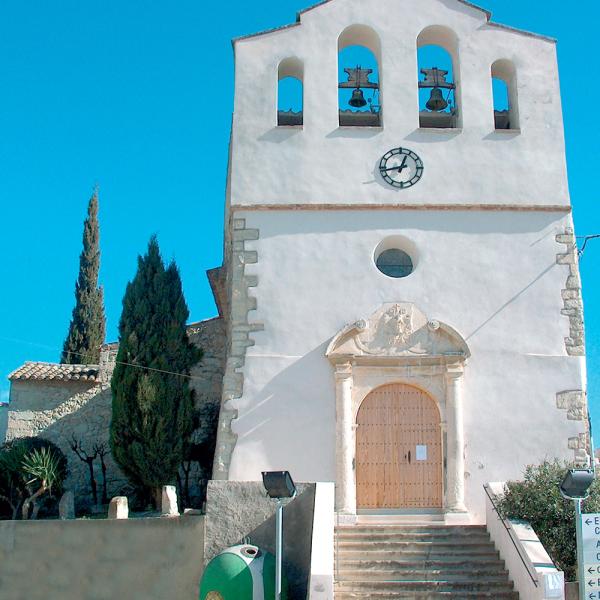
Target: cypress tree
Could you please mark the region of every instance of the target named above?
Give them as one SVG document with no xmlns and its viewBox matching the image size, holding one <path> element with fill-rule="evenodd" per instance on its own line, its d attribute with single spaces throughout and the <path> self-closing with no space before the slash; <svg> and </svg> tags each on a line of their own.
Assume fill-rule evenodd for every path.
<svg viewBox="0 0 600 600">
<path fill-rule="evenodd" d="M 101 347 L 104 342 L 105 334 L 105 321 L 103 289 L 98 283 L 100 259 L 98 210 L 98 195 L 96 190 L 90 200 L 88 206 L 87 216 L 84 222 L 83 239 L 83 249 L 80 256 L 79 273 L 75 288 L 75 295 L 76 301 L 67 335 L 61 356 L 61 363 L 74 364 L 97 364 L 99 360 Z"/>
<path fill-rule="evenodd" d="M 138 267 L 135 278 L 127 285 L 119 327 L 119 348 L 112 380 L 112 414 L 110 442 L 113 457 L 134 486 L 152 494 L 156 500 L 162 486 L 174 482 L 179 467 L 188 449 L 190 437 L 194 429 L 194 393 L 189 384 L 190 369 L 201 359 L 201 353 L 188 339 L 186 325 L 189 313 L 183 294 L 179 273 L 174 261 L 166 269 L 161 257 L 156 237 L 151 237 L 147 254 L 138 258 Z"/>
</svg>

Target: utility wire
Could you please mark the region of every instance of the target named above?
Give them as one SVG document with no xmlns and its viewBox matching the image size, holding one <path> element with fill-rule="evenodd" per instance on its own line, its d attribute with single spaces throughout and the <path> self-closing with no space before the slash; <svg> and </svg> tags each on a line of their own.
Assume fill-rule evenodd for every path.
<svg viewBox="0 0 600 600">
<path fill-rule="evenodd" d="M 600 238 L 600 234 L 595 234 L 591 235 L 583 236 L 578 236 L 578 239 L 582 239 L 584 240 L 582 245 L 580 249 L 578 249 L 578 256 L 581 258 L 584 252 L 589 241 L 595 239 Z"/>
<path fill-rule="evenodd" d="M 172 375 L 193 380 L 199 380 L 203 379 L 202 377 L 189 375 L 166 370 L 159 369 L 151 367 L 123 361 L 115 361 L 115 364 L 132 367 L 149 371 Z M 8 338 L 0 335 L 0 340 L 48 349 L 55 351 L 61 351 L 56 347 L 13 338 Z M 80 356 L 85 356 L 85 354 L 71 351 L 65 353 Z"/>
<path fill-rule="evenodd" d="M 123 361 L 115 361 L 115 364 L 131 367 L 164 374 L 168 374 L 192 380 L 201 379 L 201 377 L 184 374 L 137 364 Z M 13 338 L 8 338 L 0 335 L 0 340 L 15 343 L 43 348 L 59 352 L 64 352 L 56 347 Z M 593 235 L 580 236 L 576 236 L 576 239 L 582 239 L 583 241 L 582 247 L 578 249 L 578 256 L 581 258 L 586 248 L 589 241 L 591 240 L 600 238 L 600 234 L 591 234 Z M 86 354 L 70 351 L 65 352 L 68 354 L 82 356 Z"/>
</svg>

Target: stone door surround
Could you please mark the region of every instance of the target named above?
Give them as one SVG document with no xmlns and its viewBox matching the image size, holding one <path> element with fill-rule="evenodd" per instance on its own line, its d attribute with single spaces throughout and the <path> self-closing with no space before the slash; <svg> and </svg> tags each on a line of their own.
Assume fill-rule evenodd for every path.
<svg viewBox="0 0 600 600">
<path fill-rule="evenodd" d="M 444 454 L 446 465 L 443 481 L 444 489 L 443 510 L 448 513 L 466 512 L 464 501 L 464 439 L 462 386 L 464 366 L 471 353 L 464 339 L 451 327 L 435 320 L 430 320 L 412 303 L 386 303 L 368 319 L 359 321 L 346 327 L 333 338 L 326 352 L 334 370 L 336 393 L 336 510 L 340 516 L 355 517 L 357 512 L 355 467 L 356 449 L 356 419 L 361 403 L 372 390 L 384 385 L 402 383 L 422 389 L 436 401 L 440 412 Z"/>
</svg>

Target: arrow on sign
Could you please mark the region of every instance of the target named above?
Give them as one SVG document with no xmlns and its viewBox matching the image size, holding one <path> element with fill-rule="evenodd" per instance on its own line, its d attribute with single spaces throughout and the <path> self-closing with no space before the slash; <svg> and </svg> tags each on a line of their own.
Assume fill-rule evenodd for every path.
<svg viewBox="0 0 600 600">
<path fill-rule="evenodd" d="M 590 593 L 589 596 L 588 596 L 590 600 L 595 600 L 596 598 L 596 594 L 594 593 Z"/>
<path fill-rule="evenodd" d="M 593 521 L 589 519 L 586 519 L 585 523 L 588 525 L 590 525 Z"/>
<path fill-rule="evenodd" d="M 588 585 L 592 587 L 596 584 L 595 583 L 594 580 L 592 580 L 588 582 Z"/>
</svg>

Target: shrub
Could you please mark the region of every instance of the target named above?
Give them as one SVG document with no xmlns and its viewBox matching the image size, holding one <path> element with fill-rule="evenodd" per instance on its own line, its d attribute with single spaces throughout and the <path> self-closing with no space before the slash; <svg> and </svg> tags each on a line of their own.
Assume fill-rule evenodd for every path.
<svg viewBox="0 0 600 600">
<path fill-rule="evenodd" d="M 500 501 L 499 508 L 502 515 L 509 518 L 528 521 L 534 529 L 546 549 L 558 567 L 563 570 L 568 581 L 576 581 L 576 539 L 574 502 L 562 498 L 559 487 L 569 466 L 556 461 L 552 462 L 546 461 L 537 466 L 531 465 L 526 468 L 523 481 L 507 482 L 504 498 Z M 600 512 L 600 484 L 597 479 L 590 489 L 590 495 L 583 505 L 584 513 Z"/>
<path fill-rule="evenodd" d="M 44 465 L 51 468 L 52 482 L 48 490 L 44 490 L 44 506 L 40 504 L 41 509 L 52 512 L 56 507 L 56 498 L 62 493 L 62 484 L 68 473 L 67 460 L 60 448 L 53 443 L 42 438 L 19 438 L 6 443 L 0 447 L 0 498 L 3 502 L 0 506 L 0 516 L 16 519 L 20 513 L 24 502 L 33 494 L 32 487 L 38 479 L 37 475 L 43 474 L 40 470 Z"/>
</svg>

